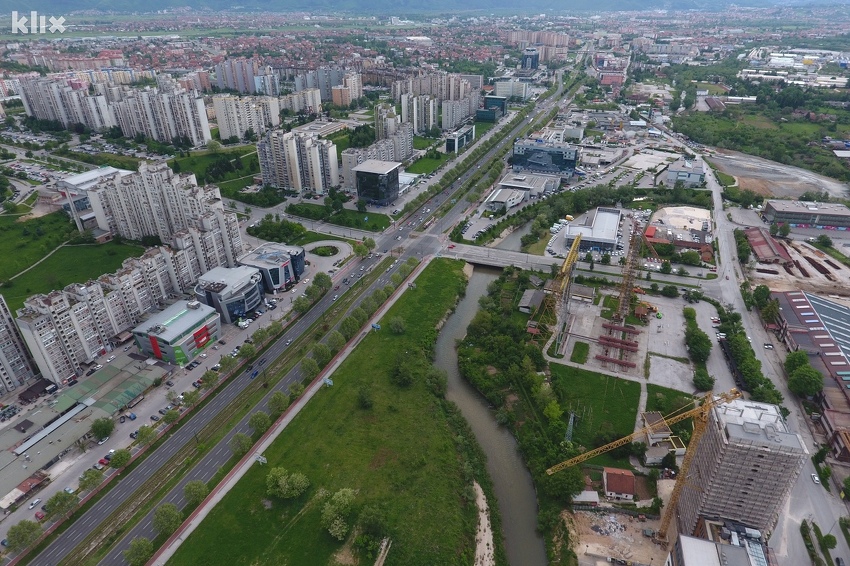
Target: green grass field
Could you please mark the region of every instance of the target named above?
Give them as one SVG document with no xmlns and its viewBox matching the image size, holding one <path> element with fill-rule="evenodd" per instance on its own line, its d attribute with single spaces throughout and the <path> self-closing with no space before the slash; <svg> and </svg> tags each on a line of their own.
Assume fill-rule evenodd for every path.
<svg viewBox="0 0 850 566">
<path fill-rule="evenodd" d="M 139 256 L 144 252 L 144 247 L 127 244 L 116 244 L 111 242 L 104 244 L 81 245 L 63 247 L 29 271 L 11 281 L 12 286 L 8 288 L 9 282 L 5 283 L 2 293 L 13 312 L 22 306 L 25 299 L 33 294 L 44 293 L 61 288 L 72 283 L 82 283 L 118 269 L 126 258 Z"/>
<path fill-rule="evenodd" d="M 414 136 L 413 144 L 415 149 L 420 150 L 427 149 L 433 145 L 436 140 L 430 138 L 426 138 L 418 136 Z"/>
<path fill-rule="evenodd" d="M 354 228 L 376 232 L 382 231 L 390 225 L 391 221 L 390 217 L 384 214 L 373 212 L 362 213 L 358 211 L 349 209 L 343 210 L 324 219 L 328 223 L 345 227 Z M 325 212 L 325 205 L 311 203 L 299 203 L 291 206 L 286 210 L 291 214 L 315 220 L 323 219 Z"/>
<path fill-rule="evenodd" d="M 587 360 L 589 352 L 589 344 L 585 342 L 577 341 L 574 346 L 570 359 L 571 362 L 576 363 L 584 364 Z"/>
<path fill-rule="evenodd" d="M 640 385 L 636 382 L 624 380 L 581 369 L 550 363 L 552 386 L 558 397 L 566 418 L 571 410 L 576 412 L 577 418 L 573 440 L 589 449 L 595 447 L 594 440 L 599 433 L 613 433 L 618 438 L 633 433 L 640 394 Z M 628 459 L 615 459 L 610 453 L 598 456 L 588 461 L 588 464 L 629 468 Z"/>
<path fill-rule="evenodd" d="M 490 122 L 475 122 L 475 126 L 476 130 L 475 134 L 476 140 L 477 140 L 484 136 L 488 132 L 496 126 L 496 123 Z"/>
<path fill-rule="evenodd" d="M 231 172 L 220 182 L 242 177 L 249 174 L 259 172 L 258 166 L 255 171 L 251 170 L 251 163 L 258 163 L 255 146 L 249 145 L 231 149 L 223 148 L 216 152 L 204 151 L 191 153 L 189 157 L 180 157 L 168 161 L 168 164 L 173 170 L 175 163 L 179 164 L 179 170 L 184 173 L 193 172 L 196 176 L 199 183 L 203 183 L 207 168 L 220 156 L 227 156 L 232 160 L 239 156 L 243 162 L 243 170 Z"/>
<path fill-rule="evenodd" d="M 450 155 L 440 153 L 440 159 L 424 158 L 424 157 L 416 161 L 406 168 L 406 172 L 416 174 L 430 174 L 448 161 Z"/>
<path fill-rule="evenodd" d="M 6 281 L 11 277 L 34 264 L 48 253 L 77 233 L 76 229 L 66 214 L 62 212 L 56 212 L 45 216 L 23 222 L 18 222 L 20 216 L 4 214 L 0 216 L 0 256 L 3 260 L 0 264 L 0 281 Z M 28 212 L 30 208 L 19 206 Z"/>
<path fill-rule="evenodd" d="M 452 305 L 463 282 L 462 263 L 436 259 L 381 322 L 400 316 L 406 322 L 405 334 L 398 335 L 386 330 L 371 333 L 333 375 L 334 387 L 322 389 L 264 454 L 269 464 L 253 467 L 225 497 L 180 548 L 169 563 L 175 565 L 207 564 L 213 555 L 217 563 L 233 565 L 282 564 L 293 566 L 336 563 L 335 553 L 344 547 L 320 527 L 321 504 L 315 498 L 321 487 L 332 492 L 345 487 L 356 489 L 355 516 L 364 505 L 379 506 L 386 516 L 393 543 L 386 565 L 467 564 L 474 541 L 475 521 L 474 507 L 464 503 L 461 496 L 466 485 L 455 449 L 454 434 L 438 401 L 421 381 L 403 390 L 390 382 L 389 373 L 396 356 L 434 337 L 434 327 Z M 277 466 L 306 474 L 312 485 L 306 494 L 297 500 L 284 501 L 266 496 L 265 476 L 270 468 Z M 366 411 L 358 403 L 358 390 L 368 388 L 375 403 Z M 372 564 L 364 558 L 359 563 Z"/>
</svg>

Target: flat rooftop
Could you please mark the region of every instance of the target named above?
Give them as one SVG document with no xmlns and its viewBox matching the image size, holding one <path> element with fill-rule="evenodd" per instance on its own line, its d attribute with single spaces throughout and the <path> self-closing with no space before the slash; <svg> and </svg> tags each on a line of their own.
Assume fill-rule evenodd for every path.
<svg viewBox="0 0 850 566">
<path fill-rule="evenodd" d="M 132 173 L 132 171 L 124 170 L 109 166 L 102 167 L 64 178 L 59 181 L 59 187 L 67 187 L 72 186 L 80 190 L 86 190 L 95 185 L 103 178 L 118 173 L 123 177 Z"/>
<path fill-rule="evenodd" d="M 688 536 L 680 536 L 677 543 L 681 549 L 681 555 L 686 566 L 752 566 L 747 549 L 741 546 L 734 546 Z"/>
<path fill-rule="evenodd" d="M 770 404 L 738 399 L 731 402 L 718 405 L 713 408 L 715 415 L 723 425 L 727 433 L 729 439 L 743 443 L 759 444 L 773 449 L 780 448 L 789 451 L 808 454 L 808 452 L 799 435 L 790 432 L 778 406 Z"/>
<path fill-rule="evenodd" d="M 200 276 L 197 286 L 201 289 L 219 294 L 223 296 L 228 296 L 237 293 L 251 283 L 253 278 L 255 283 L 259 281 L 259 273 L 256 267 L 244 266 L 238 266 L 233 268 L 217 267 Z"/>
<path fill-rule="evenodd" d="M 387 174 L 394 169 L 399 168 L 402 164 L 398 162 L 376 160 L 370 159 L 365 161 L 353 168 L 353 171 L 358 172 L 363 172 L 377 174 Z"/>
<path fill-rule="evenodd" d="M 169 343 L 181 336 L 204 321 L 209 316 L 218 314 L 215 309 L 197 301 L 188 301 L 182 300 L 151 316 L 144 322 L 133 329 L 133 333 L 154 335 Z"/>
<path fill-rule="evenodd" d="M 314 121 L 292 129 L 293 132 L 308 133 L 315 134 L 324 137 L 326 137 L 338 131 L 347 129 L 347 125 L 341 122 L 330 122 Z"/>
<path fill-rule="evenodd" d="M 499 186 L 503 188 L 511 188 L 530 191 L 537 193 L 546 190 L 551 190 L 560 185 L 560 178 L 556 176 L 515 173 L 507 173 L 499 182 Z"/>
<path fill-rule="evenodd" d="M 837 203 L 831 203 L 811 202 L 787 200 L 766 200 L 765 206 L 769 205 L 778 212 L 808 212 L 816 215 L 816 213 L 850 217 L 850 210 L 847 206 Z"/>
<path fill-rule="evenodd" d="M 612 243 L 616 242 L 616 235 L 618 230 L 621 214 L 620 210 L 611 208 L 598 207 L 594 214 L 593 220 L 591 225 L 577 225 L 572 223 L 564 230 L 565 236 L 574 236 L 580 233 L 583 240 L 600 241 Z"/>
<path fill-rule="evenodd" d="M 238 259 L 240 263 L 258 267 L 271 268 L 277 268 L 291 261 L 291 255 L 303 253 L 303 248 L 296 246 L 272 242 L 264 244 Z"/>
</svg>

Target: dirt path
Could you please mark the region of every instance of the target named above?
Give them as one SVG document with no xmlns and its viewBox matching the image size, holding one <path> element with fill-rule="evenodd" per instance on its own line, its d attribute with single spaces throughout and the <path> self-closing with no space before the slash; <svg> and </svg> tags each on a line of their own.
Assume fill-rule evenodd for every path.
<svg viewBox="0 0 850 566">
<path fill-rule="evenodd" d="M 493 544 L 493 535 L 486 496 L 478 483 L 474 482 L 473 486 L 476 494 L 476 501 L 479 513 L 478 526 L 476 537 L 476 549 L 474 563 L 475 566 L 495 566 L 495 558 Z"/>
</svg>

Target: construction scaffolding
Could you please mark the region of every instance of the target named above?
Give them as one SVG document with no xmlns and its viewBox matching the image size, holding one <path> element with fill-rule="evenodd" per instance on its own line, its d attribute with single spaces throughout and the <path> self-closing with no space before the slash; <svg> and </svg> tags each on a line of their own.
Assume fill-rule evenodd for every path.
<svg viewBox="0 0 850 566">
<path fill-rule="evenodd" d="M 541 317 L 541 321 L 554 319 L 553 334 L 555 338 L 555 351 L 559 353 L 565 339 L 569 310 L 569 304 L 572 281 L 572 275 L 578 258 L 581 239 L 581 234 L 577 234 L 566 257 L 553 282 L 547 286 L 548 291 L 545 295 Z"/>
</svg>

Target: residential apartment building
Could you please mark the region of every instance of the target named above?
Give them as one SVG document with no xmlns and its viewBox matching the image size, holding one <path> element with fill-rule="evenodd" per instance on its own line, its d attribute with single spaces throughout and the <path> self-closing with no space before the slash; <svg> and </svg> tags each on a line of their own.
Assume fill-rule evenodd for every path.
<svg viewBox="0 0 850 566">
<path fill-rule="evenodd" d="M 442 102 L 442 122 L 441 126 L 443 130 L 452 130 L 460 126 L 464 121 L 472 116 L 478 108 L 471 108 L 472 100 L 468 98 L 460 100 L 447 100 Z"/>
<path fill-rule="evenodd" d="M 214 71 L 217 87 L 221 90 L 227 89 L 243 93 L 257 93 L 254 77 L 260 75 L 259 62 L 253 59 L 227 59 L 215 65 Z"/>
<path fill-rule="evenodd" d="M 349 101 L 363 97 L 362 80 L 360 73 L 339 68 L 330 68 L 324 67 L 318 69 L 296 74 L 294 78 L 294 85 L 296 93 L 310 89 L 319 89 L 321 100 L 326 101 L 333 101 L 334 87 L 342 87 L 347 88 Z"/>
<path fill-rule="evenodd" d="M 23 339 L 3 296 L 0 294 L 0 394 L 10 392 L 23 385 L 34 375 L 32 365 L 26 348 Z"/>
<path fill-rule="evenodd" d="M 280 110 L 278 98 L 269 96 L 245 97 L 237 97 L 226 94 L 213 96 L 213 105 L 221 139 L 225 140 L 232 137 L 243 139 L 248 131 L 252 130 L 255 135 L 261 136 L 267 131 L 280 125 Z"/>
<path fill-rule="evenodd" d="M 356 178 L 354 172 L 356 166 L 368 160 L 391 161 L 403 162 L 410 159 L 413 154 L 413 139 L 414 135 L 413 126 L 409 123 L 401 123 L 396 126 L 395 132 L 386 139 L 382 139 L 365 148 L 348 148 L 341 153 L 342 166 L 342 188 L 349 192 L 356 189 Z"/>
<path fill-rule="evenodd" d="M 356 101 L 362 97 L 362 84 L 360 74 L 351 72 L 343 76 L 343 84 L 331 87 L 332 99 L 333 104 L 339 106 L 346 106 L 350 105 L 352 101 Z"/>
<path fill-rule="evenodd" d="M 402 123 L 401 117 L 396 114 L 394 106 L 389 104 L 379 104 L 374 108 L 374 113 L 376 140 L 380 140 L 387 139 L 395 133 L 398 127 Z"/>
<path fill-rule="evenodd" d="M 215 254 L 215 246 L 209 247 L 209 234 L 196 232 L 179 235 L 174 239 L 180 249 L 163 246 L 150 248 L 140 257 L 126 259 L 119 270 L 83 284 L 74 284 L 48 294 L 31 296 L 18 311 L 16 321 L 21 337 L 42 375 L 58 385 L 80 376 L 94 359 L 130 337 L 128 332 L 150 313 L 161 309 L 182 294 L 192 293 L 198 279 L 213 268 L 226 266 L 224 253 Z M 0 363 L 7 350 L 0 341 Z M 0 328 L 0 340 L 4 334 Z"/>
<path fill-rule="evenodd" d="M 59 121 L 66 129 L 76 124 L 82 124 L 94 130 L 102 130 L 119 125 L 125 137 L 132 137 L 140 133 L 158 141 L 169 143 L 176 138 L 183 138 L 196 146 L 202 145 L 212 139 L 202 97 L 195 91 L 187 91 L 167 75 L 161 75 L 157 77 L 158 86 L 138 89 L 106 83 L 92 83 L 92 93 L 89 88 L 89 83 L 77 80 L 57 78 L 34 78 L 21 81 L 21 97 L 27 115 L 40 119 Z"/>
<path fill-rule="evenodd" d="M 322 102 L 320 90 L 316 88 L 310 88 L 279 97 L 279 106 L 281 110 L 289 110 L 295 113 L 303 113 L 307 114 L 318 113 L 322 111 Z"/>
<path fill-rule="evenodd" d="M 262 177 L 265 185 L 299 191 L 306 190 L 324 195 L 331 187 L 339 186 L 339 175 L 336 145 L 331 141 L 308 133 L 275 131 L 267 133 L 257 146 Z"/>
<path fill-rule="evenodd" d="M 689 535 L 695 532 L 701 517 L 725 519 L 739 522 L 763 532 L 772 531 L 787 497 L 809 453 L 799 435 L 790 431 L 777 406 L 758 402 L 738 399 L 730 403 L 720 404 L 711 410 L 705 432 L 700 440 L 685 480 L 688 486 L 699 486 L 684 489 L 678 502 L 677 515 L 679 533 Z"/>
<path fill-rule="evenodd" d="M 442 130 L 450 130 L 455 128 L 467 118 L 473 116 L 479 107 L 479 89 L 473 87 L 471 83 L 460 74 L 439 72 L 426 74 L 395 81 L 392 86 L 393 99 L 397 102 L 401 102 L 402 96 L 406 94 L 415 96 L 430 95 L 435 96 L 442 106 Z M 402 114 L 406 110 L 402 105 Z"/>
<path fill-rule="evenodd" d="M 438 99 L 432 95 L 415 95 L 408 93 L 401 94 L 401 123 L 411 123 L 415 135 L 428 133 L 431 128 L 438 127 L 439 103 Z"/>
<path fill-rule="evenodd" d="M 510 80 L 494 81 L 494 94 L 495 96 L 508 98 L 515 97 L 525 101 L 528 97 L 529 93 L 528 88 L 528 83 L 520 81 L 516 79 L 508 79 Z"/>
</svg>

